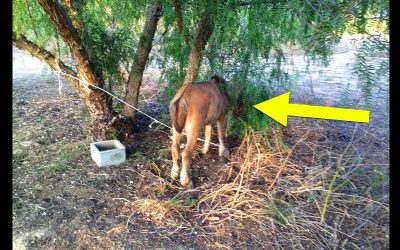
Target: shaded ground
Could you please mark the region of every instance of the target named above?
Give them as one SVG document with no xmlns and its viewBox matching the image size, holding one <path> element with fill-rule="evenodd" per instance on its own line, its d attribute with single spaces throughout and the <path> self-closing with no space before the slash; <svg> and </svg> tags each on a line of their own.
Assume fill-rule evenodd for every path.
<svg viewBox="0 0 400 250">
<path fill-rule="evenodd" d="M 380 112 L 372 112 L 371 124 L 358 124 L 291 118 L 287 129 L 270 130 L 268 145 L 257 135 L 251 135 L 241 144 L 240 140 L 229 138 L 228 143 L 232 156 L 228 161 L 217 158 L 217 149 L 211 149 L 208 156 L 195 155 L 192 170 L 195 189 L 185 191 L 169 179 L 171 164 L 169 131 L 155 124 L 149 129 L 150 120 L 140 116 L 134 146 L 136 150 L 125 164 L 109 168 L 98 168 L 90 158 L 88 145 L 92 142 L 85 129 L 88 122 L 87 114 L 75 92 L 65 83 L 60 96 L 56 77 L 26 64 L 26 73 L 16 70 L 13 85 L 13 235 L 14 249 L 206 249 L 236 249 L 305 248 L 388 249 L 388 204 L 388 120 L 384 102 L 374 108 Z M 146 82 L 141 103 L 145 111 L 168 123 L 166 106 L 159 103 L 153 103 L 159 91 Z M 325 216 L 323 211 L 325 202 L 328 208 Z M 323 100 L 336 103 L 337 98 Z M 325 222 L 320 222 L 320 217 L 325 217 Z M 316 90 L 321 86 L 315 83 Z"/>
</svg>

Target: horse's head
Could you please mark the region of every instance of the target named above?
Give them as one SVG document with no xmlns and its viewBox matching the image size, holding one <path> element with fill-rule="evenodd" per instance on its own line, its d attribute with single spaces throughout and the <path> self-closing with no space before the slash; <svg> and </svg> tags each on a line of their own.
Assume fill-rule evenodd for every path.
<svg viewBox="0 0 400 250">
<path fill-rule="evenodd" d="M 243 114 L 244 108 L 244 103 L 242 95 L 242 89 L 235 88 L 232 86 L 232 82 L 227 81 L 221 77 L 217 75 L 215 75 L 210 78 L 210 81 L 213 81 L 218 86 L 222 93 L 226 96 L 229 103 L 230 108 L 235 116 L 240 116 Z M 233 103 L 233 100 L 237 100 L 236 103 Z"/>
<path fill-rule="evenodd" d="M 237 101 L 237 104 L 235 108 L 234 106 L 233 114 L 238 117 L 239 117 L 243 114 L 244 110 L 244 103 L 243 98 L 241 93 L 239 93 Z"/>
</svg>

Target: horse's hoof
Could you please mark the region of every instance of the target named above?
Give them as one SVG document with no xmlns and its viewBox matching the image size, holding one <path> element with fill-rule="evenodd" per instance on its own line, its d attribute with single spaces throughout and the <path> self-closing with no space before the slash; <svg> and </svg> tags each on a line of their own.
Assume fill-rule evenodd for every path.
<svg viewBox="0 0 400 250">
<path fill-rule="evenodd" d="M 177 180 L 179 176 L 179 172 L 171 172 L 171 177 L 173 180 Z"/>
<path fill-rule="evenodd" d="M 182 183 L 181 181 L 181 186 L 188 189 L 192 189 L 194 186 L 192 181 L 187 182 L 189 183 Z"/>
<path fill-rule="evenodd" d="M 230 154 L 228 150 L 226 148 L 223 152 L 219 152 L 219 156 L 222 157 L 224 157 L 229 158 Z"/>
<path fill-rule="evenodd" d="M 185 187 L 186 188 L 190 187 L 189 188 L 193 186 L 192 182 L 190 178 L 181 178 L 180 182 L 181 186 Z"/>
</svg>

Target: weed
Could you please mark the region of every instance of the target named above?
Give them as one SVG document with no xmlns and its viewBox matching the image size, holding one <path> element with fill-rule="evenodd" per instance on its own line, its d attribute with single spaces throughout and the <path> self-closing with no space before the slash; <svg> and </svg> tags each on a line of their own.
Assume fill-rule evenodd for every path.
<svg viewBox="0 0 400 250">
<path fill-rule="evenodd" d="M 115 105 L 114 110 L 119 113 L 121 113 L 123 109 L 123 104 L 121 102 L 117 102 Z"/>
<path fill-rule="evenodd" d="M 26 153 L 20 152 L 16 153 L 13 156 L 13 167 L 15 167 L 15 166 L 20 164 L 25 160 L 27 156 Z"/>
<path fill-rule="evenodd" d="M 195 204 L 196 200 L 190 197 L 187 197 L 185 200 L 183 205 L 186 207 L 190 207 Z"/>
<path fill-rule="evenodd" d="M 194 177 L 198 177 L 199 175 L 199 171 L 195 170 L 192 171 L 192 176 Z"/>
<path fill-rule="evenodd" d="M 321 214 L 321 219 L 320 221 L 321 223 L 325 222 L 325 218 L 327 210 L 329 206 L 330 199 L 335 190 L 335 188 L 336 180 L 339 175 L 343 171 L 345 166 L 344 159 L 347 152 L 352 144 L 353 139 L 358 127 L 357 124 L 354 128 L 351 139 L 341 154 L 339 155 L 336 166 L 336 170 L 330 182 L 329 188 L 325 196 L 323 208 Z"/>
<path fill-rule="evenodd" d="M 366 171 L 362 168 L 356 168 L 358 169 L 354 170 L 354 176 L 360 177 L 364 176 L 365 172 Z"/>
<path fill-rule="evenodd" d="M 381 187 L 381 186 L 389 181 L 389 176 L 387 171 L 383 171 L 385 170 L 380 166 L 374 166 L 373 171 L 372 177 L 371 177 L 369 182 L 370 184 L 370 188 L 369 186 L 368 191 L 370 190 L 374 191 L 375 190 L 379 187 Z"/>
<path fill-rule="evenodd" d="M 144 157 L 142 152 L 141 151 L 137 151 L 135 152 L 130 155 L 129 159 L 134 160 L 138 160 L 143 158 Z"/>
<path fill-rule="evenodd" d="M 79 112 L 79 116 L 81 119 L 85 119 L 89 118 L 89 113 L 88 108 L 84 105 L 82 105 Z"/>
<path fill-rule="evenodd" d="M 41 192 L 43 189 L 43 187 L 38 183 L 33 186 L 34 187 L 29 188 L 29 189 L 34 191 L 37 192 Z"/>
<path fill-rule="evenodd" d="M 275 123 L 274 125 L 275 131 L 274 129 L 275 133 L 275 136 L 276 134 L 275 138 L 277 146 L 278 146 L 284 149 L 285 150 L 289 149 L 288 148 L 288 147 L 284 142 L 282 138 L 283 138 L 283 135 L 282 130 L 279 124 Z"/>
<path fill-rule="evenodd" d="M 174 207 L 178 207 L 179 205 L 179 200 L 173 198 L 173 200 L 172 198 L 169 202 L 170 205 Z"/>
<path fill-rule="evenodd" d="M 43 121 L 43 117 L 39 116 L 39 117 L 35 119 L 35 122 L 40 123 Z"/>
<path fill-rule="evenodd" d="M 278 224 L 284 225 L 288 224 L 288 219 L 292 214 L 292 205 L 289 203 L 285 204 L 276 200 L 273 203 L 266 208 L 265 207 L 265 211 L 273 217 Z"/>
<path fill-rule="evenodd" d="M 118 139 L 118 133 L 117 132 L 113 132 L 111 135 L 111 139 L 116 140 Z"/>
<path fill-rule="evenodd" d="M 317 197 L 315 193 L 314 192 L 310 192 L 307 199 L 307 202 L 311 203 L 316 201 L 317 199 Z"/>
<path fill-rule="evenodd" d="M 68 165 L 71 160 L 72 156 L 71 158 L 72 153 L 71 155 L 66 153 L 61 153 L 59 160 L 51 163 L 47 166 L 47 169 L 51 172 L 56 172 L 64 169 L 67 168 Z"/>
<path fill-rule="evenodd" d="M 59 164 L 55 163 L 50 163 L 47 167 L 50 172 L 54 172 L 58 171 L 61 167 Z"/>
<path fill-rule="evenodd" d="M 17 203 L 13 204 L 13 210 L 21 210 L 24 206 L 22 202 L 15 202 Z"/>
<path fill-rule="evenodd" d="M 71 156 L 65 153 L 62 153 L 60 157 L 60 164 L 62 167 L 66 167 L 68 164 L 71 158 Z"/>
</svg>

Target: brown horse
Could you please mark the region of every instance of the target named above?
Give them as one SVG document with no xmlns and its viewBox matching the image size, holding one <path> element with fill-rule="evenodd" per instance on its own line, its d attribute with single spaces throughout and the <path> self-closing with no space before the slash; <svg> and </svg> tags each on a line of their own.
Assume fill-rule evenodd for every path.
<svg viewBox="0 0 400 250">
<path fill-rule="evenodd" d="M 187 85 L 180 88 L 170 103 L 169 109 L 173 127 L 172 130 L 173 134 L 171 151 L 172 151 L 173 166 L 171 172 L 171 177 L 176 180 L 180 175 L 180 182 L 182 186 L 186 186 L 191 185 L 190 170 L 190 162 L 192 158 L 192 154 L 196 147 L 197 140 L 200 130 L 205 126 L 205 142 L 202 151 L 203 155 L 208 152 L 212 133 L 212 123 L 216 121 L 218 126 L 219 150 L 219 156 L 228 156 L 229 152 L 226 148 L 224 142 L 224 136 L 225 114 L 228 109 L 229 100 L 226 94 L 221 91 L 222 84 L 224 84 L 218 76 L 214 76 L 206 82 L 202 83 Z M 183 128 L 187 135 L 187 141 L 186 146 L 182 153 L 182 168 L 180 172 L 178 163 L 180 138 Z"/>
</svg>

